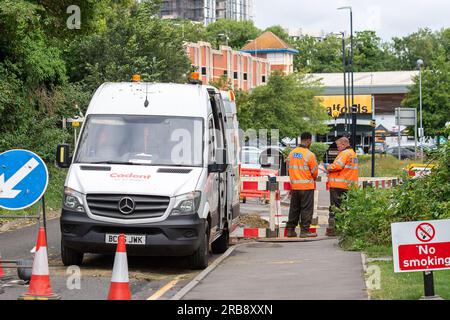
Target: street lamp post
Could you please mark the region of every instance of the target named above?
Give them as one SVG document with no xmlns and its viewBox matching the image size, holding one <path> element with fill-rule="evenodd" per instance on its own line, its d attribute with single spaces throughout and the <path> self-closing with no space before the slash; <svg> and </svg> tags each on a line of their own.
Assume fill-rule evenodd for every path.
<svg viewBox="0 0 450 320">
<path fill-rule="evenodd" d="M 346 134 L 348 131 L 348 114 L 349 108 L 347 102 L 347 86 L 346 81 L 347 83 L 346 75 L 347 71 L 346 64 L 346 57 L 345 38 L 345 32 L 341 32 L 342 38 L 342 49 L 343 67 L 343 71 L 344 91 L 344 98 L 345 118 L 345 128 L 344 130 Z"/>
<path fill-rule="evenodd" d="M 353 65 L 354 57 L 354 53 L 353 48 L 354 44 L 353 37 L 353 18 L 352 7 L 350 6 L 344 6 L 346 7 L 342 7 L 338 8 L 338 10 L 342 10 L 346 9 L 350 11 L 350 40 L 351 40 L 349 64 L 350 65 L 351 93 L 352 121 L 353 119 L 354 123 L 352 123 L 352 130 L 356 130 L 357 124 L 357 119 L 356 115 L 353 114 L 354 110 L 354 63 Z M 352 142 L 352 146 L 355 150 L 356 147 L 356 132 L 352 132 L 351 136 L 355 138 Z"/>
<path fill-rule="evenodd" d="M 224 37 L 226 41 L 226 45 L 228 48 L 228 44 L 229 38 L 226 34 L 221 33 L 217 35 L 220 37 Z"/>
<path fill-rule="evenodd" d="M 423 156 L 424 131 L 423 127 L 422 108 L 422 74 L 421 70 L 424 63 L 422 59 L 418 59 L 420 60 L 417 60 L 417 65 L 419 69 L 419 104 L 420 120 L 419 137 L 420 143 L 421 153 L 422 163 L 424 154 Z"/>
</svg>

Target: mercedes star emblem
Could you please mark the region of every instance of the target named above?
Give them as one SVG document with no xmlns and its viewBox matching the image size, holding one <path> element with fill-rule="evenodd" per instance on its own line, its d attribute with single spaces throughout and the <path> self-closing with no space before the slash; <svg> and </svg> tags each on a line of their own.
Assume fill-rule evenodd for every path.
<svg viewBox="0 0 450 320">
<path fill-rule="evenodd" d="M 127 215 L 128 215 L 134 212 L 135 208 L 135 203 L 133 199 L 128 197 L 124 197 L 120 199 L 119 204 L 119 210 L 122 214 Z"/>
</svg>

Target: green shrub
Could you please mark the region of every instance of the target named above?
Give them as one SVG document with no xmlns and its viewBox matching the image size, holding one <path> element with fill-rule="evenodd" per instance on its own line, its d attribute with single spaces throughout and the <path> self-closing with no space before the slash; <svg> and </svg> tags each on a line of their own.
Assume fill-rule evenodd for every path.
<svg viewBox="0 0 450 320">
<path fill-rule="evenodd" d="M 315 143 L 312 143 L 310 150 L 316 155 L 317 159 L 318 162 L 320 163 L 324 157 L 325 154 L 328 149 L 328 145 L 325 143 L 313 142 Z"/>
<path fill-rule="evenodd" d="M 344 248 L 351 250 L 363 250 L 368 244 L 377 245 L 384 245 L 389 244 L 390 238 L 390 223 L 392 220 L 394 209 L 391 204 L 393 199 L 393 195 L 391 190 L 383 189 L 374 189 L 370 188 L 364 189 L 355 189 L 350 190 L 340 209 L 337 209 L 336 224 L 337 222 L 337 231 L 340 236 L 341 244 Z"/>
<path fill-rule="evenodd" d="M 375 189 L 371 188 L 350 190 L 337 214 L 336 222 L 341 244 L 344 248 L 352 250 L 363 250 L 370 246 L 387 245 L 391 244 L 390 224 L 396 222 L 418 221 L 450 218 L 450 145 L 447 143 L 435 153 L 434 162 L 437 166 L 429 176 L 413 179 L 403 176 L 403 183 L 395 188 L 391 189 Z"/>
</svg>

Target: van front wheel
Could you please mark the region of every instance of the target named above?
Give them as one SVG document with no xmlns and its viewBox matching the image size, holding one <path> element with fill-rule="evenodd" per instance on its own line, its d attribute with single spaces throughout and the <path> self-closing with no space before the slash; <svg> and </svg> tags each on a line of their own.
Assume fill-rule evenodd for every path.
<svg viewBox="0 0 450 320">
<path fill-rule="evenodd" d="M 84 254 L 81 252 L 79 252 L 67 247 L 61 241 L 61 256 L 64 266 L 68 266 L 75 265 L 80 266 L 82 263 Z"/>
<path fill-rule="evenodd" d="M 189 256 L 189 260 L 190 268 L 198 270 L 199 269 L 204 269 L 208 266 L 209 252 L 209 225 L 207 221 L 205 221 L 205 228 L 204 233 L 200 241 L 200 244 L 198 248 L 194 253 L 193 255 Z"/>
</svg>

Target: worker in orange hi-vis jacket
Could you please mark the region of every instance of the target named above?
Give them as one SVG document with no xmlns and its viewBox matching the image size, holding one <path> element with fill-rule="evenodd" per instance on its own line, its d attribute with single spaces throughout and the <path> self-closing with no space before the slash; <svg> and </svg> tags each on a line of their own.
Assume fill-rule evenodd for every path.
<svg viewBox="0 0 450 320">
<path fill-rule="evenodd" d="M 339 208 L 344 197 L 351 186 L 358 183 L 358 160 L 357 155 L 350 145 L 348 138 L 342 137 L 336 141 L 336 144 L 339 152 L 340 152 L 332 164 L 328 165 L 323 165 L 328 173 L 328 180 L 330 191 L 329 227 L 327 228 L 326 235 L 329 236 L 335 236 L 335 216 L 334 207 Z"/>
<path fill-rule="evenodd" d="M 312 141 L 312 135 L 308 132 L 301 134 L 301 145 L 290 152 L 288 159 L 288 167 L 291 184 L 291 199 L 289 215 L 289 219 L 286 225 L 288 232 L 287 237 L 297 237 L 295 229 L 299 222 L 301 226 L 300 234 L 300 238 L 317 237 L 317 234 L 309 231 L 313 216 L 314 196 L 314 191 L 316 187 L 315 181 L 318 175 L 318 165 L 316 157 L 309 149 Z"/>
</svg>

